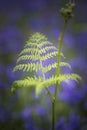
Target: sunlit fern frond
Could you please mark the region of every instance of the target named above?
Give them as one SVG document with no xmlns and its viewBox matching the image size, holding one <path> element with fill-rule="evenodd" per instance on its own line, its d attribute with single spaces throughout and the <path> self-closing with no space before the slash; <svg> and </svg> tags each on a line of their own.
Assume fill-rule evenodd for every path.
<svg viewBox="0 0 87 130">
<path fill-rule="evenodd" d="M 20 56 L 17 60 L 17 63 L 21 61 L 28 60 L 36 60 L 34 61 L 38 60 L 38 55 L 32 54 L 28 54 L 30 55 L 24 55 Z"/>
<path fill-rule="evenodd" d="M 27 63 L 25 64 L 20 64 L 15 66 L 13 70 L 13 72 L 20 70 L 28 72 L 29 71 L 36 71 L 36 72 L 41 69 L 41 64 L 35 63 Z"/>
<path fill-rule="evenodd" d="M 58 81 L 60 85 L 61 82 L 65 82 L 69 80 L 70 79 L 75 81 L 78 82 L 78 80 L 81 80 L 81 77 L 77 74 L 72 73 L 70 74 L 61 74 L 57 77 L 58 76 L 53 76 L 48 79 L 42 83 L 42 85 L 47 87 L 53 84 L 56 84 L 57 80 Z"/>
<path fill-rule="evenodd" d="M 55 62 L 51 64 L 49 64 L 49 65 L 44 67 L 43 70 L 44 73 L 46 73 L 52 69 L 58 68 L 56 67 L 58 66 L 56 62 Z M 60 62 L 60 67 L 64 66 L 70 68 L 71 70 L 71 68 L 70 64 L 69 64 L 65 62 Z"/>
<path fill-rule="evenodd" d="M 38 33 L 36 33 L 32 35 L 27 42 L 23 50 L 19 53 L 17 61 L 17 65 L 14 67 L 13 72 L 20 70 L 25 71 L 36 71 L 36 72 L 41 69 L 44 74 L 45 67 L 43 67 L 43 61 L 45 61 L 49 59 L 54 58 L 58 55 L 58 51 L 56 47 L 54 46 L 53 45 L 53 44 L 49 42 L 47 38 L 43 35 Z M 49 71 L 49 67 L 51 71 L 52 67 L 53 68 L 55 67 L 56 69 L 57 64 L 56 66 L 50 65 L 51 66 L 47 67 L 46 68 L 46 72 Z M 61 56 L 64 57 L 63 53 L 61 53 Z M 25 63 L 27 61 L 28 62 L 29 60 L 29 63 Z M 21 62 L 25 62 L 23 63 Z M 48 70 L 47 69 L 48 67 Z"/>
<path fill-rule="evenodd" d="M 17 80 L 13 82 L 11 90 L 13 92 L 17 89 L 15 88 L 29 87 L 33 87 L 34 85 L 36 92 L 36 96 L 38 96 L 44 87 L 42 83 L 44 82 L 44 79 L 40 77 L 34 77 L 36 76 L 32 77 L 26 77 L 25 79 L 21 80 Z"/>
<path fill-rule="evenodd" d="M 38 95 L 44 87 L 47 87 L 51 85 L 52 84 L 56 84 L 56 82 L 60 83 L 69 79 L 71 79 L 77 81 L 81 79 L 81 77 L 79 75 L 71 73 L 72 74 L 61 74 L 57 77 L 56 75 L 51 77 L 47 79 L 45 78 L 45 74 L 53 69 L 57 69 L 58 65 L 57 61 L 54 60 L 54 62 L 47 64 L 43 65 L 43 62 L 48 60 L 49 59 L 51 60 L 52 58 L 56 59 L 58 56 L 58 49 L 51 43 L 48 40 L 45 36 L 39 33 L 34 33 L 29 39 L 24 47 L 24 49 L 19 53 L 17 61 L 17 65 L 13 68 L 13 72 L 21 70 L 26 72 L 30 71 L 31 72 L 33 71 L 38 72 L 38 70 L 41 70 L 42 72 L 42 77 L 25 77 L 25 79 L 21 80 L 14 81 L 12 86 L 12 90 L 14 90 L 18 87 L 23 87 L 36 86 L 36 94 Z M 60 67 L 64 66 L 69 68 L 70 70 L 71 68 L 71 67 L 68 63 L 64 62 L 60 62 Z M 63 53 L 59 54 L 63 57 L 64 57 Z M 27 60 L 27 64 L 26 62 Z"/>
<path fill-rule="evenodd" d="M 34 77 L 36 76 L 32 77 L 26 77 L 26 78 L 22 80 L 18 80 L 14 81 L 12 86 L 12 90 L 13 92 L 16 88 L 25 87 L 36 86 L 42 82 L 44 80 L 40 77 Z"/>
<path fill-rule="evenodd" d="M 34 52 L 38 53 L 38 49 L 31 47 L 33 48 L 25 48 L 19 53 L 19 57 L 22 55 L 32 53 L 30 52 Z"/>
<path fill-rule="evenodd" d="M 60 74 L 59 77 L 55 76 L 50 77 L 50 78 L 45 80 L 44 78 L 40 77 L 26 77 L 25 79 L 21 80 L 14 81 L 12 87 L 12 91 L 15 91 L 16 88 L 25 87 L 35 86 L 36 88 L 36 95 L 38 96 L 44 87 L 48 87 L 53 84 L 56 84 L 57 80 L 58 81 L 60 85 L 61 82 L 65 82 L 69 80 L 69 79 L 74 80 L 77 82 L 79 81 L 77 80 L 81 80 L 81 77 L 78 75 L 73 73 L 71 74 Z"/>
</svg>

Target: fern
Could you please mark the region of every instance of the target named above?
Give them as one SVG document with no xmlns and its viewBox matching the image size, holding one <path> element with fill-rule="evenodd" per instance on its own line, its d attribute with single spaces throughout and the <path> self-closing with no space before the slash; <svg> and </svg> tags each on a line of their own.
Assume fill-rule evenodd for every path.
<svg viewBox="0 0 87 130">
<path fill-rule="evenodd" d="M 55 130 L 56 108 L 56 104 L 58 88 L 61 82 L 66 82 L 70 79 L 75 81 L 78 82 L 78 80 L 81 80 L 81 77 L 78 75 L 73 73 L 67 74 L 62 74 L 60 70 L 62 69 L 59 69 L 63 66 L 68 67 L 70 70 L 71 68 L 70 64 L 69 64 L 65 62 L 61 62 L 61 57 L 65 58 L 63 53 L 61 51 L 62 46 L 63 42 L 64 35 L 68 21 L 73 16 L 72 12 L 75 5 L 74 0 L 73 0 L 66 4 L 66 7 L 61 9 L 60 11 L 62 15 L 64 18 L 64 23 L 58 41 L 58 49 L 50 42 L 48 40 L 45 36 L 39 33 L 36 33 L 30 36 L 29 40 L 26 43 L 23 50 L 19 53 L 16 66 L 13 68 L 13 72 L 22 70 L 24 72 L 28 72 L 28 73 L 33 71 L 35 74 L 35 76 L 31 77 L 27 76 L 23 79 L 14 81 L 11 90 L 14 91 L 15 91 L 16 88 L 21 87 L 30 87 L 34 86 L 36 90 L 36 95 L 38 96 L 41 92 L 44 87 L 47 91 L 51 101 L 52 105 L 52 130 Z M 53 69 L 55 70 L 55 74 L 49 76 L 51 77 L 47 78 L 46 77 L 46 73 L 47 73 L 52 70 Z M 51 85 L 54 84 L 55 89 L 53 96 L 51 93 L 49 89 L 50 84 Z M 41 75 L 36 76 L 36 72 L 37 74 L 39 70 L 42 72 L 42 76 L 39 76 Z M 52 63 L 46 64 L 46 61 L 52 61 L 50 60 L 54 61 Z"/>
<path fill-rule="evenodd" d="M 16 89 L 14 88 L 20 87 L 24 87 L 35 86 L 36 88 L 36 95 L 38 96 L 42 89 L 46 87 L 48 87 L 52 84 L 56 84 L 57 80 L 60 83 L 65 81 L 69 79 L 71 79 L 77 81 L 81 79 L 77 74 L 61 74 L 58 76 L 53 76 L 48 79 L 45 78 L 45 74 L 53 69 L 57 69 L 58 63 L 56 62 L 43 66 L 43 62 L 47 60 L 52 58 L 56 58 L 58 55 L 58 51 L 56 47 L 51 43 L 48 40 L 45 36 L 39 33 L 34 33 L 27 42 L 23 50 L 21 51 L 17 60 L 17 65 L 14 67 L 13 72 L 21 70 L 24 71 L 28 72 L 29 71 L 33 71 L 38 72 L 36 71 L 41 70 L 43 74 L 43 77 L 26 77 L 25 79 L 16 81 L 14 82 L 12 87 L 12 91 Z M 60 62 L 60 67 L 64 66 L 67 67 L 71 69 L 71 67 L 68 63 L 64 62 Z M 28 63 L 21 63 L 24 61 L 29 61 L 30 59 L 30 62 Z M 63 53 L 61 53 L 61 56 L 64 57 Z"/>
</svg>

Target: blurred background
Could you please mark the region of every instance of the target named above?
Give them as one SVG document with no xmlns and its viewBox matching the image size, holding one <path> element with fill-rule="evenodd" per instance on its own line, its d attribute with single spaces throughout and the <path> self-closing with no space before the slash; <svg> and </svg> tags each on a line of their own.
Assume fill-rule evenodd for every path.
<svg viewBox="0 0 87 130">
<path fill-rule="evenodd" d="M 12 70 L 16 63 L 17 55 L 23 48 L 30 34 L 37 32 L 43 33 L 55 46 L 57 46 L 58 38 L 62 26 L 63 20 L 59 12 L 60 8 L 64 6 L 69 0 L 0 0 L 0 130 L 49 130 L 51 127 L 51 104 L 49 98 L 43 91 L 39 98 L 35 98 L 35 89 L 33 88 L 27 89 L 29 88 L 18 90 L 14 93 L 11 93 L 10 91 L 12 83 L 19 76 L 16 74 L 12 74 Z M 87 4 L 87 0 L 80 0 L 76 2 L 76 6 L 74 12 L 74 18 L 69 22 L 64 39 L 64 45 L 62 51 L 66 57 L 66 61 L 70 63 L 72 67 L 72 71 L 81 75 L 83 81 L 77 84 L 73 81 L 66 83 L 60 85 L 58 92 L 58 101 L 56 111 L 56 130 L 87 130 L 87 44 Z M 54 88 L 50 87 L 51 91 Z"/>
</svg>

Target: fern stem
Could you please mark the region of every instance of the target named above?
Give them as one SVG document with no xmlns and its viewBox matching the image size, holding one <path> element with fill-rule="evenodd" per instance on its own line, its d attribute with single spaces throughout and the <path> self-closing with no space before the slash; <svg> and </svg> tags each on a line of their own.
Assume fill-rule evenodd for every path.
<svg viewBox="0 0 87 130">
<path fill-rule="evenodd" d="M 47 87 L 44 88 L 46 89 L 49 96 L 51 102 L 53 102 L 54 98 L 53 96 Z"/>
<path fill-rule="evenodd" d="M 58 55 L 58 64 L 56 74 L 58 77 L 60 74 L 60 66 L 61 54 L 61 50 L 63 42 L 64 34 L 66 29 L 67 23 L 68 22 L 65 18 L 63 25 L 62 30 L 59 37 L 58 42 L 58 48 L 59 46 Z M 52 103 L 52 130 L 55 130 L 56 114 L 56 103 L 57 97 L 58 87 L 59 85 L 58 80 L 56 83 L 54 95 L 54 101 Z"/>
<path fill-rule="evenodd" d="M 61 75 L 60 74 L 60 63 L 61 55 L 60 57 L 61 51 L 63 40 L 64 34 L 66 29 L 67 23 L 67 22 L 65 19 L 63 26 L 62 31 L 59 37 L 58 42 L 59 46 L 58 57 L 58 65 L 56 73 L 57 76 Z M 56 84 L 54 95 L 54 99 L 52 103 L 52 130 L 55 130 L 55 126 L 56 116 L 56 105 L 57 95 L 59 83 L 57 81 Z"/>
<path fill-rule="evenodd" d="M 70 19 L 72 15 L 73 9 L 75 5 L 71 5 L 76 1 L 72 0 L 71 3 L 67 8 L 71 10 L 69 11 L 71 11 L 69 15 L 68 16 L 68 11 L 67 13 L 65 8 L 65 11 L 66 15 L 64 17 L 64 22 L 62 28 L 62 30 L 59 37 L 58 42 L 58 49 L 59 47 L 58 56 L 58 65 L 56 73 L 57 76 L 61 75 L 60 74 L 60 66 L 61 54 L 60 56 L 61 52 L 61 49 L 63 44 L 63 40 L 65 32 L 67 25 L 67 24 Z M 55 98 L 54 106 L 55 106 L 54 108 L 56 108 L 56 104 L 57 97 L 58 89 L 59 84 L 57 80 L 56 84 L 54 96 Z M 55 118 L 55 111 L 54 109 L 54 115 L 53 113 L 54 116 L 54 120 Z M 63 14 L 62 13 L 62 15 L 63 15 Z M 55 123 L 55 120 L 54 121 Z"/>
<path fill-rule="evenodd" d="M 52 103 L 52 130 L 55 130 L 55 98 L 54 101 Z"/>
<path fill-rule="evenodd" d="M 61 14 L 62 14 L 64 18 L 64 22 L 62 28 L 62 30 L 59 37 L 58 42 L 58 49 L 59 47 L 58 56 L 58 64 L 56 74 L 57 77 L 59 77 L 60 73 L 60 66 L 61 54 L 60 56 L 61 52 L 61 49 L 63 44 L 63 40 L 65 32 L 67 25 L 67 24 L 69 20 L 72 16 L 73 7 L 76 5 L 72 4 L 76 1 L 72 0 L 70 3 L 70 5 L 69 3 L 66 10 L 66 8 L 64 9 L 65 8 L 61 9 Z M 55 130 L 56 114 L 56 103 L 57 99 L 58 89 L 59 84 L 58 81 L 56 83 L 54 95 L 54 101 L 52 103 L 52 130 Z M 68 9 L 69 12 L 67 12 Z"/>
<path fill-rule="evenodd" d="M 63 42 L 64 34 L 66 29 L 67 23 L 69 21 L 65 20 L 64 21 L 62 31 L 60 34 L 58 41 L 58 49 L 59 47 L 58 56 L 58 65 L 56 73 L 57 76 L 59 76 L 60 72 L 60 61 L 61 57 L 60 53 L 61 55 L 61 50 Z"/>
<path fill-rule="evenodd" d="M 46 89 L 48 96 L 49 94 L 49 97 L 52 103 L 53 101 L 53 96 L 50 91 L 47 87 L 44 88 Z M 42 60 L 39 58 L 40 59 L 41 68 L 42 72 L 42 77 L 43 75 L 44 80 L 46 80 L 45 75 L 43 71 L 44 70 L 43 67 Z M 42 48 L 39 48 L 37 45 L 38 49 L 39 50 Z M 40 58 L 40 52 L 39 52 L 39 56 Z"/>
<path fill-rule="evenodd" d="M 58 42 L 58 49 L 59 47 L 58 56 L 58 64 L 56 74 L 57 78 L 60 74 L 60 66 L 61 54 L 60 56 L 61 52 L 61 49 L 63 44 L 63 40 L 65 32 L 67 25 L 67 24 L 69 20 L 72 16 L 73 7 L 76 5 L 72 4 L 76 1 L 72 0 L 70 4 L 68 5 L 67 9 L 61 10 L 62 11 L 64 11 L 60 13 L 64 16 L 64 22 L 62 28 L 62 30 L 59 37 Z M 58 80 L 56 83 L 54 95 L 54 100 L 55 98 L 53 105 L 52 103 L 53 106 L 52 107 L 53 111 L 51 112 L 53 112 L 52 117 L 53 115 L 52 119 L 53 121 L 52 122 L 52 126 L 53 124 L 52 130 L 55 130 L 55 126 L 56 116 L 56 102 L 57 98 L 58 88 L 59 85 Z M 68 8 L 70 12 L 68 13 L 70 14 L 68 14 L 67 10 Z"/>
</svg>

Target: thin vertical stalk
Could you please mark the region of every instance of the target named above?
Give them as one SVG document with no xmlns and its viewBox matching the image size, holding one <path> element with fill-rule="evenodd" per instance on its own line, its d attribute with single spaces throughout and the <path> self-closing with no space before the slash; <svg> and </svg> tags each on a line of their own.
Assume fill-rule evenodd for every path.
<svg viewBox="0 0 87 130">
<path fill-rule="evenodd" d="M 60 55 L 63 42 L 64 34 L 66 29 L 67 23 L 67 21 L 65 19 L 63 26 L 62 31 L 59 37 L 58 42 L 59 51 L 58 52 L 58 65 L 56 73 L 57 76 L 59 76 L 60 72 L 60 64 L 61 56 Z M 55 101 L 57 97 L 58 83 L 58 81 L 56 84 L 55 92 L 54 97 L 55 95 Z"/>
<path fill-rule="evenodd" d="M 61 11 L 64 11 L 60 13 L 64 16 L 64 22 L 62 28 L 62 30 L 59 37 L 58 42 L 58 47 L 59 49 L 58 54 L 58 58 L 57 61 L 58 59 L 58 64 L 56 74 L 57 78 L 60 74 L 60 63 L 61 57 L 60 53 L 61 55 L 61 50 L 63 42 L 63 40 L 65 32 L 67 25 L 67 24 L 69 20 L 72 16 L 73 7 L 75 6 L 74 3 L 76 1 L 73 0 L 69 3 L 71 4 L 68 4 L 67 8 L 66 8 Z M 56 105 L 58 90 L 59 82 L 57 81 L 56 83 L 54 95 L 54 99 L 52 103 L 52 130 L 55 130 L 56 114 Z"/>
<path fill-rule="evenodd" d="M 52 103 L 52 130 L 55 130 L 55 99 Z"/>
<path fill-rule="evenodd" d="M 64 21 L 63 28 L 62 27 L 62 32 L 59 37 L 58 42 L 59 47 L 58 56 L 58 65 L 56 73 L 57 76 L 59 76 L 60 72 L 60 61 L 61 57 L 60 56 L 62 45 L 64 35 L 67 23 L 67 21 Z M 57 81 L 54 94 L 54 99 L 52 103 L 52 130 L 55 130 L 55 126 L 56 116 L 56 105 L 57 95 L 59 83 Z"/>
</svg>

